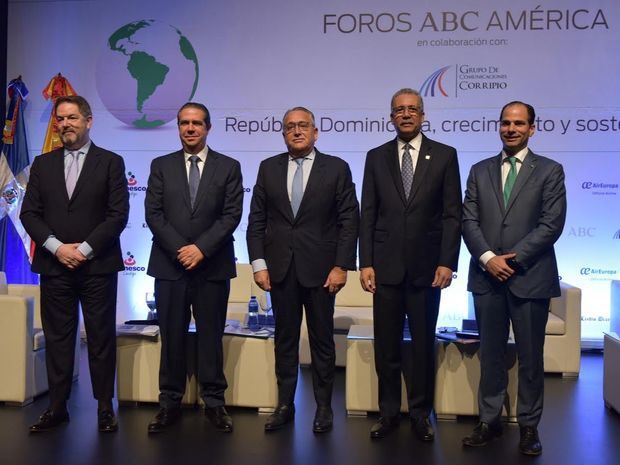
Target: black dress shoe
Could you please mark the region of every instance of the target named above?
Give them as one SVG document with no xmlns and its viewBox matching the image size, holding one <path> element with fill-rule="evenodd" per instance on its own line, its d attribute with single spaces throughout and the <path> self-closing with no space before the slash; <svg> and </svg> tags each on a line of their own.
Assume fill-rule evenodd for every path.
<svg viewBox="0 0 620 465">
<path fill-rule="evenodd" d="M 411 424 L 413 429 L 416 436 L 420 441 L 427 442 L 433 441 L 435 435 L 433 427 L 430 421 L 429 417 L 418 417 L 414 418 L 411 418 Z"/>
<path fill-rule="evenodd" d="M 29 431 L 32 433 L 48 431 L 70 420 L 67 410 L 58 412 L 48 409 L 42 413 L 37 422 L 29 427 Z"/>
<path fill-rule="evenodd" d="M 475 427 L 471 435 L 463 438 L 462 443 L 464 446 L 473 447 L 481 447 L 486 445 L 493 438 L 501 436 L 502 432 L 502 429 L 500 425 L 494 425 L 483 422 L 479 422 Z"/>
<path fill-rule="evenodd" d="M 98 430 L 105 433 L 110 432 L 116 432 L 118 429 L 118 425 L 116 417 L 113 410 L 102 410 L 98 412 Z"/>
<path fill-rule="evenodd" d="M 218 431 L 223 432 L 233 432 L 233 421 L 224 406 L 218 406 L 213 408 L 205 407 L 205 415 L 210 422 Z"/>
<path fill-rule="evenodd" d="M 333 412 L 331 406 L 319 406 L 316 411 L 315 416 L 313 422 L 313 433 L 323 433 L 328 432 L 332 429 L 333 425 Z"/>
<path fill-rule="evenodd" d="M 149 423 L 148 428 L 148 433 L 159 433 L 164 431 L 179 420 L 181 415 L 181 411 L 179 407 L 172 408 L 160 408 L 154 419 Z"/>
<path fill-rule="evenodd" d="M 538 435 L 537 428 L 529 426 L 525 426 L 520 428 L 520 437 L 519 448 L 520 452 L 526 455 L 536 456 L 542 454 L 542 446 Z"/>
<path fill-rule="evenodd" d="M 399 422 L 399 417 L 380 417 L 378 421 L 372 426 L 370 432 L 370 438 L 375 439 L 383 438 L 392 432 L 398 426 Z"/>
<path fill-rule="evenodd" d="M 279 429 L 283 427 L 294 419 L 295 413 L 295 408 L 293 404 L 289 405 L 281 405 L 277 407 L 273 414 L 270 415 L 267 420 L 264 427 L 265 431 L 273 431 Z"/>
</svg>

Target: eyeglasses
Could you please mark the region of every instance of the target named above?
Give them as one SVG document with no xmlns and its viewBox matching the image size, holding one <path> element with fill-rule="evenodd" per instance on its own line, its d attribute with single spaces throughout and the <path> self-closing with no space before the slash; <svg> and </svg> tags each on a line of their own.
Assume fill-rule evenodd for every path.
<svg viewBox="0 0 620 465">
<path fill-rule="evenodd" d="M 314 125 L 310 122 L 305 122 L 301 121 L 303 122 L 292 123 L 288 123 L 284 128 L 284 132 L 288 134 L 294 132 L 297 127 L 300 131 L 305 132 L 309 131 Z"/>
<path fill-rule="evenodd" d="M 415 106 L 401 106 L 393 108 L 392 109 L 392 114 L 395 116 L 401 116 L 405 114 L 407 112 L 415 116 L 416 116 L 422 113 L 421 109 Z"/>
</svg>

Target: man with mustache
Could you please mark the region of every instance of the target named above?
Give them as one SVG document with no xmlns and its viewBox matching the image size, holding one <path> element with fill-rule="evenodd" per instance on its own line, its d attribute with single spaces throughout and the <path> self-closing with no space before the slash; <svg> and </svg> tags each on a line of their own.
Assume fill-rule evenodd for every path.
<svg viewBox="0 0 620 465">
<path fill-rule="evenodd" d="M 36 244 L 31 271 L 41 274 L 41 316 L 46 342 L 46 363 L 49 386 L 50 405 L 30 428 L 32 433 L 50 430 L 70 420 L 66 404 L 71 391 L 76 335 L 79 320 L 78 307 L 82 308 L 86 333 L 93 393 L 98 402 L 98 429 L 102 432 L 115 432 L 118 427 L 112 404 L 115 380 L 116 356 L 116 313 L 117 273 L 124 269 L 119 237 L 128 220 L 129 200 L 123 159 L 118 155 L 97 146 L 90 140 L 89 133 L 93 123 L 91 108 L 82 96 L 59 97 L 55 103 L 56 125 L 63 147 L 36 157 L 33 163 L 20 217 L 28 233 Z"/>
<path fill-rule="evenodd" d="M 413 89 L 405 88 L 394 93 L 391 102 L 391 120 L 397 134 L 396 138 L 368 152 L 366 160 L 362 190 L 360 236 L 360 276 L 362 287 L 373 294 L 373 309 L 375 361 L 379 384 L 379 400 L 380 418 L 371 429 L 370 436 L 374 439 L 385 437 L 395 429 L 399 422 L 401 383 L 401 346 L 404 322 L 407 315 L 412 338 L 410 346 L 413 370 L 406 374 L 409 413 L 414 433 L 419 440 L 429 442 L 434 440 L 434 431 L 430 419 L 433 410 L 435 371 L 435 329 L 439 309 L 441 290 L 449 286 L 457 267 L 460 244 L 461 191 L 457 154 L 454 148 L 427 138 L 421 131 L 424 120 L 424 105 L 421 95 Z"/>
</svg>

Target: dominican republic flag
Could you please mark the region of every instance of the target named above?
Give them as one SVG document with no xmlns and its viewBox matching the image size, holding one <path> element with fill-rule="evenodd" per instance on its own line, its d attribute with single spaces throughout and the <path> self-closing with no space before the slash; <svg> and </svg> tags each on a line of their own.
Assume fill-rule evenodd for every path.
<svg viewBox="0 0 620 465">
<path fill-rule="evenodd" d="M 20 283 L 27 284 L 38 283 L 38 276 L 30 272 L 31 246 L 31 241 L 24 229 L 19 216 L 29 176 L 30 163 L 23 114 L 24 102 L 28 94 L 28 90 L 20 77 L 11 81 L 8 86 L 8 93 L 10 102 L 0 144 L 0 269 L 6 272 L 8 283 Z"/>
</svg>

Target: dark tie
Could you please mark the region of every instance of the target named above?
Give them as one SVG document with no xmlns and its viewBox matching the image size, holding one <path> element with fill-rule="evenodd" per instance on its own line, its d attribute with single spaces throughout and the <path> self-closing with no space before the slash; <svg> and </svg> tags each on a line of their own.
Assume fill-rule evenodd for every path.
<svg viewBox="0 0 620 465">
<path fill-rule="evenodd" d="M 504 205 L 507 206 L 509 199 L 517 177 L 517 170 L 516 166 L 517 162 L 517 158 L 514 156 L 509 156 L 504 161 L 510 162 L 510 168 L 504 184 L 503 196 L 504 198 Z"/>
<path fill-rule="evenodd" d="M 298 158 L 292 160 L 298 165 L 294 174 L 292 185 L 291 200 L 291 205 L 294 217 L 296 216 L 300 206 L 302 200 L 303 194 L 303 169 L 302 165 L 305 158 Z"/>
<path fill-rule="evenodd" d="M 190 201 L 193 208 L 195 202 L 199 184 L 200 182 L 200 172 L 198 168 L 198 163 L 201 159 L 196 155 L 191 155 L 189 158 L 190 163 L 189 176 L 189 181 Z"/>
<path fill-rule="evenodd" d="M 405 144 L 404 149 L 402 160 L 401 173 L 405 197 L 408 200 L 411 189 L 413 178 L 413 166 L 412 159 L 410 151 L 413 147 L 409 144 Z"/>
<path fill-rule="evenodd" d="M 79 152 L 69 152 L 69 158 L 70 156 L 69 165 L 67 170 L 66 181 L 66 187 L 69 199 L 71 198 L 76 185 L 79 174 Z"/>
</svg>

